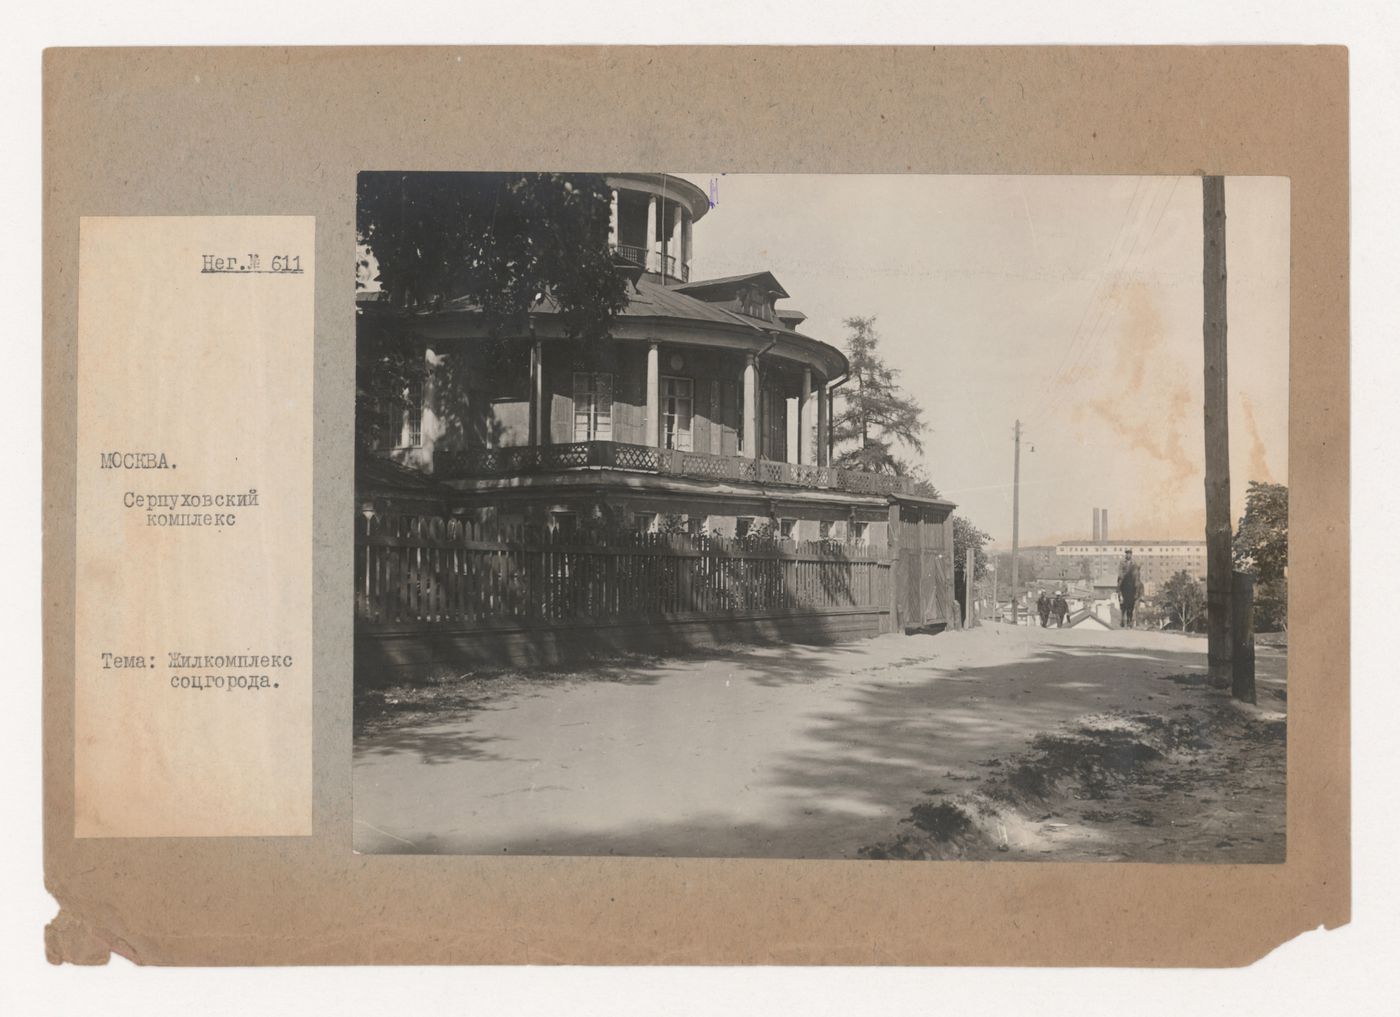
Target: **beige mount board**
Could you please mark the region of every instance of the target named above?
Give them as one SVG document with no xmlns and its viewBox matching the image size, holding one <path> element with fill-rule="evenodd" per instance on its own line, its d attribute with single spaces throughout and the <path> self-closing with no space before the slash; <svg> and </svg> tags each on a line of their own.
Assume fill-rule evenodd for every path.
<svg viewBox="0 0 1400 1017">
<path fill-rule="evenodd" d="M 45 56 L 44 628 L 45 881 L 62 909 L 47 934 L 52 959 L 100 963 L 112 950 L 145 964 L 369 963 L 1244 965 L 1304 930 L 1349 921 L 1349 839 L 1347 55 L 1341 48 L 504 48 L 53 50 Z M 1292 610 L 1287 862 L 1262 866 L 912 863 L 581 858 L 359 857 L 350 851 L 351 547 L 343 532 L 352 487 L 354 186 L 358 170 L 715 167 L 733 172 L 1268 175 L 1291 179 L 1291 379 Z M 309 398 L 310 554 L 279 562 L 278 579 L 310 589 L 311 731 L 302 762 L 310 770 L 310 827 L 273 836 L 79 836 L 75 783 L 75 537 L 78 531 L 79 230 L 85 217 L 314 217 L 314 320 Z"/>
</svg>

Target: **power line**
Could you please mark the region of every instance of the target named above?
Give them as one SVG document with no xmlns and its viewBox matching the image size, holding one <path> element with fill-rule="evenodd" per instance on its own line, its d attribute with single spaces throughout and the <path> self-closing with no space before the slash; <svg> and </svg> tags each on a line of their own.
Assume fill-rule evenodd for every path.
<svg viewBox="0 0 1400 1017">
<path fill-rule="evenodd" d="M 1156 234 L 1180 182 L 1180 177 L 1175 177 L 1157 214 L 1150 231 L 1140 231 L 1120 271 L 1125 278 L 1131 275 L 1131 268 L 1140 251 L 1145 252 Z M 1116 316 L 1117 306 L 1113 306 L 1110 314 L 1110 304 L 1105 302 L 1086 343 L 1070 369 L 1069 375 L 1073 376 L 1085 363 L 1092 362 L 1092 356 Z M 1152 208 L 1156 203 L 1155 197 L 1148 209 L 1147 218 L 1151 218 Z"/>
<path fill-rule="evenodd" d="M 1071 334 L 1070 341 L 1063 351 L 1059 362 L 1048 383 L 1043 386 L 1032 410 L 1032 419 L 1037 419 L 1048 404 L 1048 400 L 1063 379 L 1066 366 L 1075 348 L 1082 340 L 1082 330 L 1091 310 L 1101 298 L 1112 272 L 1112 265 L 1125 231 L 1132 216 L 1132 211 L 1141 191 L 1143 178 L 1139 176 L 1134 183 L 1134 189 L 1116 233 L 1105 267 L 1082 310 L 1080 318 Z"/>
</svg>

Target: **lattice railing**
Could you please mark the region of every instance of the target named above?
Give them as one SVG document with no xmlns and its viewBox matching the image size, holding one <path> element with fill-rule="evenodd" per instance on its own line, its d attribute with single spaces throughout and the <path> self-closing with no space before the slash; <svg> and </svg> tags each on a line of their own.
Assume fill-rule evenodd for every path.
<svg viewBox="0 0 1400 1017">
<path fill-rule="evenodd" d="M 885 494 L 909 492 L 912 486 L 906 478 L 826 467 L 658 448 L 618 442 L 591 441 L 535 446 L 438 452 L 435 457 L 435 475 L 440 479 L 504 476 L 528 473 L 591 468 L 624 470 L 708 479 L 819 489 L 836 489 L 854 493 Z"/>
</svg>

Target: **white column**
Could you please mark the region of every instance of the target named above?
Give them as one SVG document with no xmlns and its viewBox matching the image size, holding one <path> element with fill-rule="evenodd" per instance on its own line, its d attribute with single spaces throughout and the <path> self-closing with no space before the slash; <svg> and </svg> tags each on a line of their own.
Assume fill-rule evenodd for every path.
<svg viewBox="0 0 1400 1017">
<path fill-rule="evenodd" d="M 758 445 L 757 378 L 756 358 L 751 354 L 747 356 L 743 374 L 743 406 L 744 446 L 741 455 L 751 459 L 756 458 Z"/>
<path fill-rule="evenodd" d="M 546 443 L 545 436 L 543 402 L 542 351 L 541 342 L 537 340 L 532 343 L 530 350 L 530 405 L 529 442 L 532 446 Z"/>
<path fill-rule="evenodd" d="M 817 409 L 816 407 L 817 419 L 814 463 L 822 466 L 829 465 L 827 449 L 829 426 L 828 399 L 825 380 L 818 387 L 816 394 Z"/>
<path fill-rule="evenodd" d="M 815 465 L 812 412 L 812 373 L 810 368 L 803 368 L 798 408 L 798 460 L 799 464 Z"/>
<path fill-rule="evenodd" d="M 646 444 L 659 447 L 661 443 L 660 410 L 659 401 L 659 351 L 658 344 L 653 342 L 648 345 L 646 368 Z"/>
<path fill-rule="evenodd" d="M 610 214 L 610 245 L 615 246 L 620 242 L 619 223 L 619 193 L 615 188 L 611 191 Z"/>
<path fill-rule="evenodd" d="M 658 271 L 656 252 L 657 244 L 656 238 L 657 228 L 658 200 L 655 194 L 648 196 L 648 203 L 647 222 L 645 238 L 646 268 L 651 271 Z"/>
<path fill-rule="evenodd" d="M 681 267 L 683 255 L 683 243 L 682 226 L 683 220 L 681 204 L 677 203 L 673 207 L 672 224 L 668 254 L 673 258 L 670 274 L 677 278 L 681 277 Z"/>
<path fill-rule="evenodd" d="M 684 281 L 688 281 L 688 271 L 692 255 L 693 233 L 693 222 L 690 216 L 686 215 L 683 220 L 682 259 L 683 267 L 680 274 Z"/>
</svg>

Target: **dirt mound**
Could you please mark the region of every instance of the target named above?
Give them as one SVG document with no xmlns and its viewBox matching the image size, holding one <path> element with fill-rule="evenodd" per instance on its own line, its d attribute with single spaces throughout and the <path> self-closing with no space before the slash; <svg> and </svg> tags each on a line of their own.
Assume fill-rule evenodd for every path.
<svg viewBox="0 0 1400 1017">
<path fill-rule="evenodd" d="M 874 859 L 1117 857 L 1141 860 L 1198 860 L 1212 851 L 1219 861 L 1279 861 L 1283 850 L 1282 783 L 1287 722 L 1279 716 L 1239 710 L 1193 681 L 1209 701 L 1175 708 L 1170 717 L 1134 710 L 1087 715 L 1060 729 L 1033 737 L 1024 751 L 1006 760 L 988 760 L 982 764 L 991 771 L 975 790 L 951 793 L 934 787 L 901 823 L 911 827 L 891 840 L 862 849 L 861 856 Z"/>
<path fill-rule="evenodd" d="M 907 819 L 900 821 L 914 825 L 918 832 L 901 834 L 891 842 L 861 849 L 860 856 L 870 859 L 931 860 L 963 857 L 996 847 L 988 830 L 978 819 L 973 795 L 960 795 L 957 800 L 916 805 Z"/>
<path fill-rule="evenodd" d="M 916 826 L 940 841 L 949 841 L 966 832 L 972 824 L 972 819 L 960 808 L 947 802 L 935 804 L 931 803 L 922 803 L 911 810 L 910 821 Z"/>
</svg>

